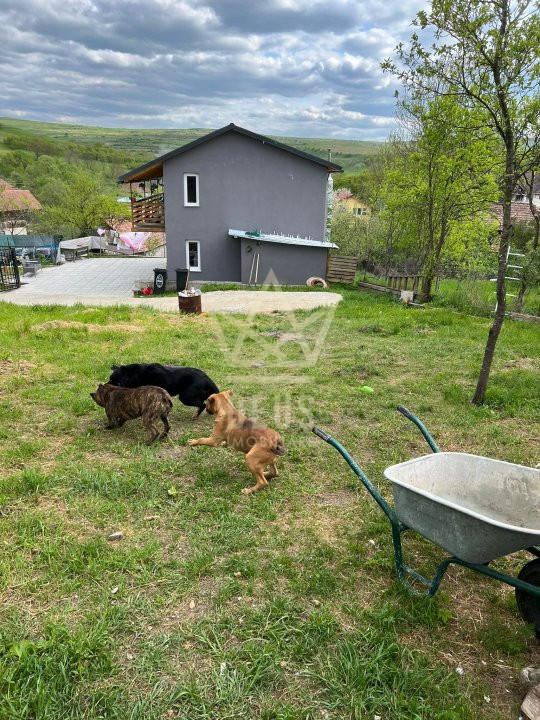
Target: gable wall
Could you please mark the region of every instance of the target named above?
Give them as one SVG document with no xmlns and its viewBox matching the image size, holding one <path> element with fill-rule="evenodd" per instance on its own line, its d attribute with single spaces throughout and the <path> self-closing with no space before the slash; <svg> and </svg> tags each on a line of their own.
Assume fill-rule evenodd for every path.
<svg viewBox="0 0 540 720">
<path fill-rule="evenodd" d="M 165 220 L 167 236 L 167 261 L 169 272 L 185 265 L 185 243 L 187 239 L 201 241 L 201 272 L 192 274 L 191 280 L 241 281 L 241 242 L 227 236 L 228 228 L 250 230 L 256 228 L 264 232 L 279 232 L 324 240 L 326 185 L 327 173 L 324 167 L 287 152 L 230 131 L 164 163 Z M 199 174 L 199 207 L 183 207 L 183 176 L 185 172 Z"/>
</svg>

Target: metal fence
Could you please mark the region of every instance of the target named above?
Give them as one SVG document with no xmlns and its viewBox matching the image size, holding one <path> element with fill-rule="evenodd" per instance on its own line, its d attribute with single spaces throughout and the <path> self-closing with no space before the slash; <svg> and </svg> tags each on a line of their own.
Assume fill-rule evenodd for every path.
<svg viewBox="0 0 540 720">
<path fill-rule="evenodd" d="M 3 292 L 15 289 L 20 287 L 20 278 L 17 259 L 14 247 L 0 247 L 0 292 Z"/>
</svg>

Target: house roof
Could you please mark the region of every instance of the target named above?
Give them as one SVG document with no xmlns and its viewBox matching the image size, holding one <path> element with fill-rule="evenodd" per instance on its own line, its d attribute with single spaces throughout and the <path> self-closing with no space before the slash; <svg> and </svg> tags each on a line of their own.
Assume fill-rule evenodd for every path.
<svg viewBox="0 0 540 720">
<path fill-rule="evenodd" d="M 6 181 L 0 178 L 0 202 L 1 200 L 0 212 L 5 212 L 27 210 L 37 210 L 41 209 L 41 205 L 29 190 L 15 188 Z"/>
<path fill-rule="evenodd" d="M 516 222 L 526 223 L 533 222 L 534 217 L 530 210 L 528 202 L 511 202 L 511 218 Z M 503 212 L 502 204 L 494 204 L 491 209 L 491 213 L 498 221 L 502 226 Z M 540 212 L 540 207 L 536 209 Z"/>
<path fill-rule="evenodd" d="M 267 137 L 253 132 L 232 123 L 165 154 L 123 175 L 118 179 L 119 183 L 135 182 L 160 178 L 163 174 L 163 162 L 185 153 L 204 143 L 229 132 L 235 132 L 260 142 L 288 152 L 323 166 L 330 172 L 342 172 L 342 167 L 329 161 L 301 151 L 291 146 L 279 142 Z"/>
<path fill-rule="evenodd" d="M 316 240 L 309 238 L 302 238 L 289 235 L 279 235 L 264 233 L 257 231 L 249 231 L 229 229 L 228 235 L 235 238 L 242 238 L 251 240 L 255 242 L 269 242 L 281 244 L 306 246 L 331 249 L 339 247 L 333 243 Z"/>
<path fill-rule="evenodd" d="M 126 219 L 116 224 L 116 228 L 109 228 L 113 229 L 120 234 L 132 232 L 132 219 Z M 165 234 L 163 231 L 151 230 L 151 236 L 161 237 Z"/>
<path fill-rule="evenodd" d="M 540 194 L 540 173 L 536 172 L 533 179 L 533 186 L 532 188 L 533 194 Z M 522 181 L 516 185 L 516 191 L 519 190 L 526 195 L 528 188 L 526 182 Z M 526 179 L 530 182 L 531 172 L 526 173 Z"/>
</svg>

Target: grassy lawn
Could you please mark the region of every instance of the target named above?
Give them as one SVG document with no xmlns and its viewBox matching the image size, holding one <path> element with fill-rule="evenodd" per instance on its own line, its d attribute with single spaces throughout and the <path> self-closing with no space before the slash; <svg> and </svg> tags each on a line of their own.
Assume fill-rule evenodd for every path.
<svg viewBox="0 0 540 720">
<path fill-rule="evenodd" d="M 396 582 L 388 523 L 335 451 L 308 431 L 314 421 L 342 441 L 388 498 L 390 490 L 381 473 L 387 465 L 428 452 L 420 433 L 394 410 L 401 402 L 422 417 L 443 449 L 467 451 L 531 465 L 539 462 L 540 333 L 538 326 L 508 321 L 503 328 L 485 408 L 470 406 L 490 319 L 461 315 L 446 309 L 412 310 L 368 293 L 345 291 L 320 348 L 315 341 L 328 312 L 284 314 L 245 318 L 181 317 L 139 308 L 23 307 L 0 304 L 0 635 L 0 716 L 1 720 L 156 719 L 371 720 L 468 720 L 517 717 L 523 692 L 516 677 L 521 666 L 540 664 L 540 654 L 532 630 L 521 622 L 510 587 L 452 568 L 434 601 L 409 596 Z M 209 433 L 211 417 L 190 421 L 192 411 L 175 401 L 170 439 L 146 448 L 141 421 L 133 421 L 117 431 L 104 431 L 104 413 L 88 396 L 108 376 L 111 362 L 161 361 L 202 367 L 224 388 L 233 388 L 237 407 L 281 430 L 289 453 L 279 461 L 280 475 L 265 492 L 245 498 L 240 490 L 252 482 L 241 454 L 226 449 L 186 448 L 186 440 Z M 409 563 L 429 574 L 444 553 L 412 534 L 405 543 Z M 527 556 L 518 554 L 494 564 L 516 574 Z M 306 364 L 305 354 L 315 347 L 321 353 Z M 107 540 L 114 531 L 124 532 L 121 541 Z M 358 390 L 364 384 L 375 389 L 370 396 Z"/>
</svg>

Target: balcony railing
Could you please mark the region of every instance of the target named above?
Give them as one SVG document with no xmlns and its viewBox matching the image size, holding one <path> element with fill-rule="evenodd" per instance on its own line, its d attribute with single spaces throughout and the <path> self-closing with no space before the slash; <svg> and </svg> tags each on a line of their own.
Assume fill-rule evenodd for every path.
<svg viewBox="0 0 540 720">
<path fill-rule="evenodd" d="M 150 230 L 157 231 L 165 231 L 164 194 L 160 193 L 138 200 L 132 198 L 131 202 L 132 218 L 132 225 L 133 231 L 146 231 Z"/>
</svg>

